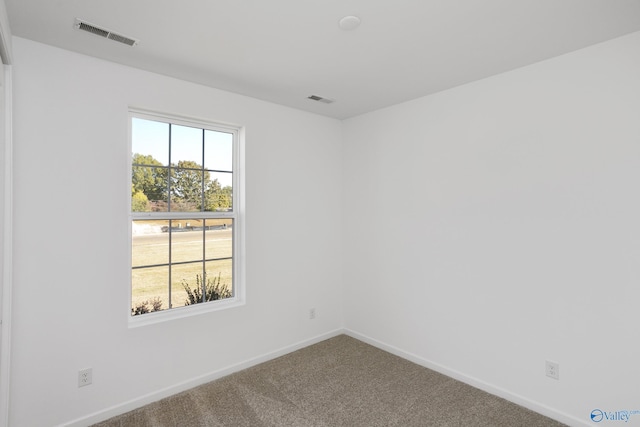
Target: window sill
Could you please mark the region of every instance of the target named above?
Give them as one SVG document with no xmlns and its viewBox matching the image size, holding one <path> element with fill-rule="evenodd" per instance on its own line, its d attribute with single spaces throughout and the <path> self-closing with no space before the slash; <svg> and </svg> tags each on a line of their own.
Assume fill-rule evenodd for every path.
<svg viewBox="0 0 640 427">
<path fill-rule="evenodd" d="M 241 306 L 245 304 L 244 300 L 237 297 L 233 297 L 220 301 L 215 301 L 182 307 L 174 308 L 157 312 L 148 313 L 134 316 L 129 315 L 128 324 L 128 328 L 133 328 L 150 325 L 203 314 L 229 309 Z"/>
</svg>

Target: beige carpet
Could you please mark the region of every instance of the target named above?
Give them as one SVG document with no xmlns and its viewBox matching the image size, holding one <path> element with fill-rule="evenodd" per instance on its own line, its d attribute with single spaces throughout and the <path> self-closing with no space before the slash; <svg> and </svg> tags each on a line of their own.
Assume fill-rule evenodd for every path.
<svg viewBox="0 0 640 427">
<path fill-rule="evenodd" d="M 177 426 L 247 426 L 254 427 L 279 426 L 312 427 L 439 426 L 562 426 L 562 424 L 526 409 L 344 335 L 341 335 L 276 359 L 173 396 L 98 424 L 101 427 L 130 426 L 142 427 Z"/>
</svg>

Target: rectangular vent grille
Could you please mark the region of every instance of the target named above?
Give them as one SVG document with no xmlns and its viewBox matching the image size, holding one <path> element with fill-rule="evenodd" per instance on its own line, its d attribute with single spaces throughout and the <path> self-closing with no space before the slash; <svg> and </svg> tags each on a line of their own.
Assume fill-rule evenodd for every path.
<svg viewBox="0 0 640 427">
<path fill-rule="evenodd" d="M 311 95 L 307 97 L 309 98 L 308 99 L 319 102 L 329 104 L 334 102 L 334 100 L 330 99 L 315 95 Z"/>
<path fill-rule="evenodd" d="M 78 29 L 92 33 L 98 35 L 102 37 L 108 37 L 109 33 L 108 31 L 89 25 L 83 22 L 80 22 L 78 28 Z"/>
<path fill-rule="evenodd" d="M 106 29 L 101 28 L 83 21 L 76 19 L 75 24 L 75 28 L 84 31 L 97 35 L 101 37 L 125 44 L 129 46 L 135 46 L 138 42 L 137 40 L 118 34 Z"/>
</svg>

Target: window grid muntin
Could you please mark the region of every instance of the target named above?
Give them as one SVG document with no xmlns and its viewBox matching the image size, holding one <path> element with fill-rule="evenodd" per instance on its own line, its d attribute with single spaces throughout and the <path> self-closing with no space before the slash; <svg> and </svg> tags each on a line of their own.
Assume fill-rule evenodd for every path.
<svg viewBox="0 0 640 427">
<path fill-rule="evenodd" d="M 167 264 L 148 265 L 131 267 L 132 270 L 145 268 L 160 267 L 168 267 L 168 304 L 169 308 L 164 311 L 182 307 L 173 307 L 172 286 L 172 265 L 178 265 L 202 263 L 203 267 L 202 275 L 203 280 L 206 276 L 206 262 L 224 261 L 231 260 L 231 288 L 232 294 L 230 300 L 237 295 L 237 280 L 238 276 L 236 259 L 237 255 L 238 221 L 237 211 L 238 185 L 238 136 L 239 132 L 237 128 L 226 127 L 222 125 L 178 119 L 139 112 L 131 110 L 129 119 L 138 118 L 168 124 L 168 157 L 169 165 L 156 165 L 136 164 L 131 162 L 130 173 L 134 166 L 167 169 L 167 211 L 157 212 L 134 212 L 130 210 L 130 223 L 144 219 L 149 220 L 156 219 L 169 221 L 189 219 L 201 220 L 205 222 L 209 219 L 228 219 L 232 220 L 231 241 L 231 257 L 213 258 L 205 258 L 206 244 L 206 229 L 203 229 L 203 256 L 201 260 L 178 262 L 173 262 L 172 258 L 173 238 L 171 230 L 169 230 L 169 260 Z M 171 211 L 171 191 L 172 175 L 170 171 L 174 169 L 194 170 L 201 173 L 201 205 L 199 211 Z M 202 168 L 182 168 L 172 165 L 172 134 L 171 129 L 173 125 L 194 127 L 201 130 L 202 158 Z M 232 151 L 231 170 L 205 169 L 205 136 L 207 130 L 231 135 Z M 231 174 L 231 205 L 228 211 L 205 210 L 205 172 L 224 173 Z M 203 300 L 205 296 L 206 279 L 203 281 Z M 130 303 L 134 300 L 130 297 Z"/>
</svg>

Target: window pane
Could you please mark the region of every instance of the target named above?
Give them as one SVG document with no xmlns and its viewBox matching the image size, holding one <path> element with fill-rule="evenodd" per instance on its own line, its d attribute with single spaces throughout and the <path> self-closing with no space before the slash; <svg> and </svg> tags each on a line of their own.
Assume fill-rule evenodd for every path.
<svg viewBox="0 0 640 427">
<path fill-rule="evenodd" d="M 200 211 L 202 207 L 203 181 L 203 171 L 183 168 L 172 169 L 171 188 L 171 201 L 170 210 L 176 212 L 187 212 Z"/>
<path fill-rule="evenodd" d="M 187 264 L 181 264 L 172 266 L 172 307 L 180 307 L 191 304 L 202 302 L 202 288 L 203 266 L 202 262 Z"/>
<path fill-rule="evenodd" d="M 231 211 L 233 207 L 232 204 L 232 173 L 206 172 L 209 176 L 205 186 L 207 186 L 206 197 L 205 211 Z"/>
<path fill-rule="evenodd" d="M 204 169 L 233 172 L 233 134 L 209 130 L 205 130 L 204 165 Z"/>
<path fill-rule="evenodd" d="M 209 172 L 209 179 L 212 181 L 216 180 L 221 188 L 229 187 L 230 189 L 233 185 L 233 174 L 230 172 L 215 172 L 211 171 L 213 172 Z"/>
<path fill-rule="evenodd" d="M 177 125 L 171 125 L 171 163 L 180 167 L 192 167 L 201 168 L 203 160 L 202 148 L 203 130 L 195 128 Z"/>
<path fill-rule="evenodd" d="M 139 154 L 155 160 L 160 165 L 168 166 L 169 146 L 169 124 L 165 123 L 137 118 L 132 118 L 132 154 Z M 157 164 L 148 160 L 143 164 Z"/>
<path fill-rule="evenodd" d="M 164 267 L 142 268 L 132 270 L 132 315 L 142 314 L 155 311 L 163 310 L 169 308 L 169 296 L 168 292 L 169 274 L 169 266 Z"/>
<path fill-rule="evenodd" d="M 169 264 L 169 242 L 168 221 L 164 220 L 137 220 L 132 222 L 132 267 L 143 266 L 165 264 Z"/>
<path fill-rule="evenodd" d="M 229 297 L 233 296 L 233 262 L 230 258 L 229 260 L 215 261 L 209 261 L 205 263 L 206 276 L 209 288 L 213 290 L 212 294 L 214 299 Z"/>
<path fill-rule="evenodd" d="M 184 220 L 172 220 L 171 235 L 171 262 L 174 263 L 203 260 L 203 220 L 189 219 Z"/>
<path fill-rule="evenodd" d="M 218 219 L 212 220 L 210 219 L 206 221 L 207 229 L 205 233 L 205 259 L 209 260 L 225 258 L 231 258 L 233 254 L 232 228 L 233 220 L 231 219 Z"/>
<path fill-rule="evenodd" d="M 132 165 L 132 212 L 144 212 L 155 211 L 166 212 L 167 208 L 168 192 L 167 169 L 163 167 L 141 166 Z"/>
</svg>

